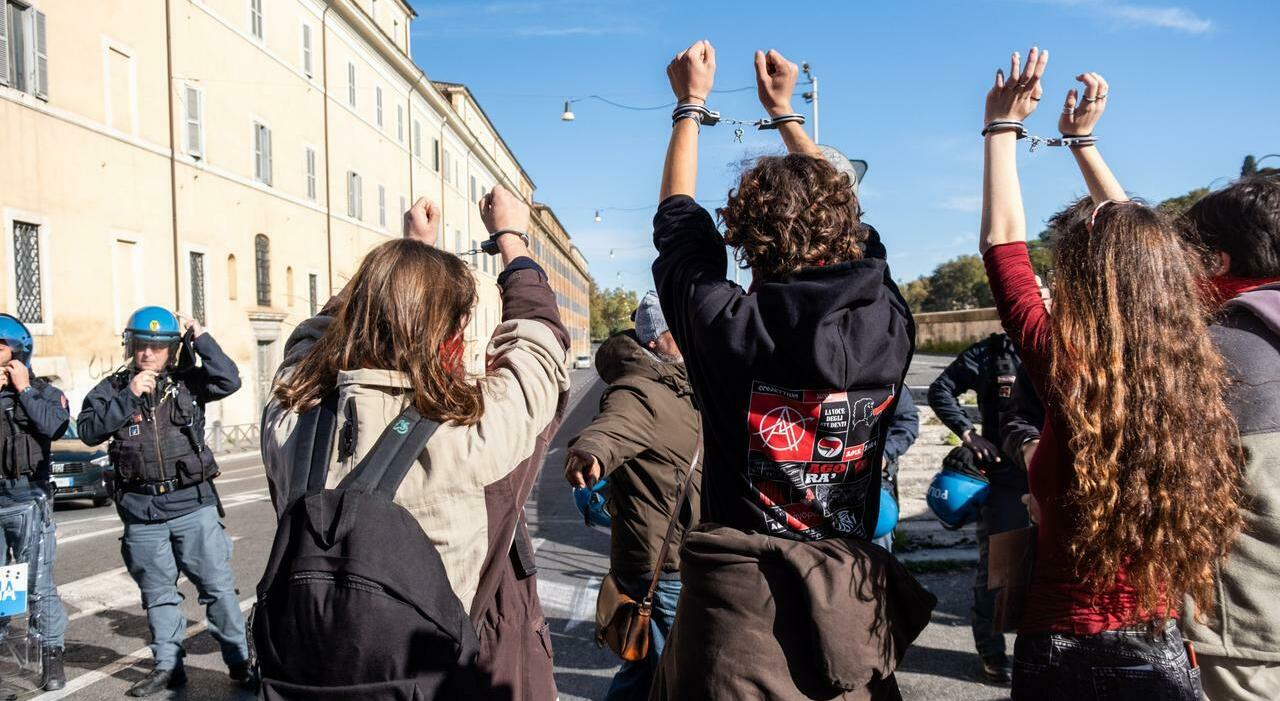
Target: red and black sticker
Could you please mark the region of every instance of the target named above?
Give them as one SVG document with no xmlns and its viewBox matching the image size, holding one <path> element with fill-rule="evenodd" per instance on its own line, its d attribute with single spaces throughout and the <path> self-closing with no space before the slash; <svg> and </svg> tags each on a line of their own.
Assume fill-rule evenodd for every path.
<svg viewBox="0 0 1280 701">
<path fill-rule="evenodd" d="M 790 531 L 807 539 L 819 539 L 836 535 L 865 536 L 863 512 L 873 466 L 880 462 L 879 421 L 894 399 L 893 387 L 845 391 L 792 390 L 755 381 L 749 409 L 748 477 L 766 516 L 766 527 L 772 532 Z"/>
</svg>

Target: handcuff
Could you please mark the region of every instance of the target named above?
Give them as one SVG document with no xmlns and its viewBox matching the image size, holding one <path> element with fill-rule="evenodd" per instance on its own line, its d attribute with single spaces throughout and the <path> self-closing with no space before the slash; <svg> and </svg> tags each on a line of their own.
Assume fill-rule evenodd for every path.
<svg viewBox="0 0 1280 701">
<path fill-rule="evenodd" d="M 505 235 L 514 235 L 520 237 L 527 248 L 530 244 L 530 238 L 527 233 L 511 229 L 501 229 L 492 233 L 489 238 L 482 242 L 480 246 L 480 251 L 485 254 L 490 255 L 497 255 L 500 251 L 497 242 L 499 238 Z"/>
</svg>

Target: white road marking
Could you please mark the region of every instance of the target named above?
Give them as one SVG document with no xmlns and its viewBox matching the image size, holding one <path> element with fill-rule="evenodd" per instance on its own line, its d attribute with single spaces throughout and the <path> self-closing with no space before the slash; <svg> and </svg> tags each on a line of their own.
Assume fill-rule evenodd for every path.
<svg viewBox="0 0 1280 701">
<path fill-rule="evenodd" d="M 146 662 L 150 656 L 149 646 L 144 646 L 108 664 L 69 680 L 67 686 L 60 690 L 41 694 L 32 698 L 47 701 L 54 701 L 65 698 L 92 685 L 110 678 L 117 673 L 137 664 Z M 186 628 L 185 637 L 189 638 L 200 633 L 207 628 L 209 622 L 205 619 Z M 240 601 L 240 611 L 247 611 L 256 600 L 256 595 Z"/>
<path fill-rule="evenodd" d="M 553 612 L 565 617 L 566 621 L 562 632 L 569 632 L 589 622 L 594 626 L 596 602 L 601 578 L 592 576 L 584 584 L 571 584 L 543 579 L 538 579 L 538 593 L 541 600 L 544 612 Z"/>
<path fill-rule="evenodd" d="M 228 495 L 222 498 L 224 509 L 230 509 L 238 506 L 266 501 L 270 499 L 267 489 L 262 489 Z M 101 536 L 122 533 L 124 529 L 122 524 L 120 526 L 67 536 L 58 536 L 57 541 L 60 546 Z"/>
</svg>

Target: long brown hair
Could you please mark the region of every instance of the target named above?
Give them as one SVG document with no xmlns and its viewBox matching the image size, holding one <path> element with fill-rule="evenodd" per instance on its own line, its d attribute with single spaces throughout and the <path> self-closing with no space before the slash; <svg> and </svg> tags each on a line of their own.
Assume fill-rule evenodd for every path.
<svg viewBox="0 0 1280 701">
<path fill-rule="evenodd" d="M 312 347 L 290 375 L 277 384 L 274 394 L 284 406 L 300 413 L 315 405 L 335 387 L 339 371 L 362 369 L 380 369 L 402 372 L 409 380 L 412 405 L 426 418 L 470 426 L 479 420 L 484 409 L 480 384 L 467 378 L 460 357 L 461 336 L 477 298 L 475 282 L 466 265 L 458 257 L 414 240 L 403 239 L 381 244 L 365 257 L 346 289 L 345 297 L 323 337 Z"/>
<path fill-rule="evenodd" d="M 1122 569 L 1126 583 L 1135 589 L 1143 615 L 1162 619 L 1189 594 L 1201 611 L 1211 610 L 1214 599 L 1213 573 L 1243 525 L 1240 513 L 1242 457 L 1236 424 L 1224 401 L 1226 378 L 1223 361 L 1211 341 L 1197 285 L 1202 257 L 1185 245 L 1174 226 L 1158 212 L 1134 203 L 1103 205 L 1091 226 L 1087 220 L 1067 228 L 1056 246 L 1052 325 L 1056 340 L 1052 362 L 1052 388 L 1069 430 L 1075 478 L 1065 501 L 1076 521 L 1068 545 L 1083 583 L 1098 590 L 1111 587 Z"/>
<path fill-rule="evenodd" d="M 792 274 L 805 267 L 851 261 L 862 257 L 861 243 L 867 239 L 867 232 L 860 222 L 860 207 L 849 178 L 824 159 L 802 154 L 760 158 L 753 167 L 742 175 L 736 188 L 730 192 L 726 205 L 716 211 L 726 227 L 725 243 L 734 248 L 738 262 L 748 264 L 756 278 L 769 280 Z"/>
</svg>

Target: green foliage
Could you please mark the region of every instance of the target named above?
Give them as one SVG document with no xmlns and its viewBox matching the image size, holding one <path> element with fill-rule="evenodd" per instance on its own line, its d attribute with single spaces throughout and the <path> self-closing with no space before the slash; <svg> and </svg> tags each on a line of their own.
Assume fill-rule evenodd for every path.
<svg viewBox="0 0 1280 701">
<path fill-rule="evenodd" d="M 1172 216 L 1178 216 L 1182 214 L 1194 204 L 1209 193 L 1208 188 L 1200 187 L 1192 190 L 1183 195 L 1178 196 L 1166 199 L 1157 205 L 1157 209 L 1166 214 Z"/>
<path fill-rule="evenodd" d="M 631 315 L 638 305 L 639 299 L 635 292 L 618 287 L 611 289 L 601 289 L 592 278 L 590 282 L 590 335 L 593 340 L 603 340 L 615 333 L 632 327 Z"/>
<path fill-rule="evenodd" d="M 939 265 L 928 278 L 928 290 L 921 307 L 921 311 L 946 311 L 968 309 L 994 306 L 994 300 L 988 284 L 987 278 L 982 260 L 976 255 L 963 255 Z"/>
</svg>

